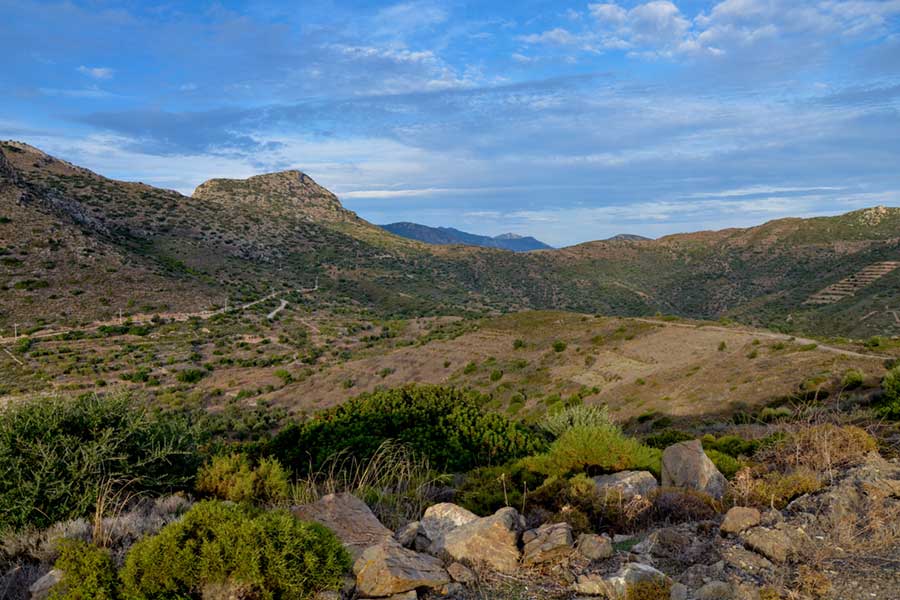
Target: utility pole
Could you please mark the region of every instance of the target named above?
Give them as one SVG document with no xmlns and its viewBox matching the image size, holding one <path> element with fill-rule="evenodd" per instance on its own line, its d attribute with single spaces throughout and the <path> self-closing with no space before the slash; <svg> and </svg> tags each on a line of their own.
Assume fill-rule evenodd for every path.
<svg viewBox="0 0 900 600">
<path fill-rule="evenodd" d="M 14 323 L 14 339 L 16 339 L 18 338 L 17 327 L 18 329 L 18 324 L 16 323 Z"/>
</svg>

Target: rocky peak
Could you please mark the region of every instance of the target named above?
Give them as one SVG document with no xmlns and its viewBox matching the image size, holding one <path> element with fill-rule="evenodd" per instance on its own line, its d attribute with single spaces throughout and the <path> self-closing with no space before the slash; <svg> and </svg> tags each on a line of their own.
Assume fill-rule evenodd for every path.
<svg viewBox="0 0 900 600">
<path fill-rule="evenodd" d="M 254 176 L 244 179 L 210 179 L 196 188 L 192 197 L 216 202 L 232 206 L 248 207 L 266 211 L 271 214 L 287 214 L 303 216 L 315 221 L 346 221 L 358 219 L 354 212 L 344 209 L 337 197 L 306 174 L 298 170 L 288 170 Z"/>
</svg>

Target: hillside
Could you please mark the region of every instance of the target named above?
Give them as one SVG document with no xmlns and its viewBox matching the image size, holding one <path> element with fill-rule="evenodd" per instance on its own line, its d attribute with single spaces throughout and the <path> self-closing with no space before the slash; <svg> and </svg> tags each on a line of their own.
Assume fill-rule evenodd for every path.
<svg viewBox="0 0 900 600">
<path fill-rule="evenodd" d="M 0 225 L 5 232 L 0 284 L 9 291 L 0 305 L 0 327 L 7 329 L 16 322 L 29 329 L 47 324 L 77 324 L 123 316 L 210 308 L 252 300 L 280 290 L 286 292 L 318 283 L 331 300 L 343 299 L 359 310 L 373 310 L 384 315 L 486 314 L 524 309 L 559 309 L 624 316 L 645 316 L 660 313 L 703 319 L 731 318 L 752 325 L 819 335 L 841 335 L 862 338 L 900 333 L 900 319 L 895 300 L 900 292 L 900 270 L 884 266 L 900 260 L 900 209 L 879 207 L 835 217 L 777 220 L 757 227 L 669 236 L 656 240 L 614 239 L 555 250 L 514 253 L 483 247 L 426 244 L 389 233 L 343 208 L 337 198 L 298 170 L 236 180 L 218 179 L 201 184 L 191 197 L 141 184 L 115 181 L 51 157 L 23 143 L 0 144 Z M 828 296 L 828 303 L 809 300 Z"/>
<path fill-rule="evenodd" d="M 534 250 L 551 249 L 550 246 L 530 236 L 521 236 L 509 233 L 491 237 L 474 234 L 447 227 L 431 227 L 419 224 L 406 222 L 400 222 L 380 226 L 385 230 L 403 237 L 416 240 L 430 244 L 445 245 L 465 245 L 504 249 L 516 252 L 525 252 Z"/>
</svg>

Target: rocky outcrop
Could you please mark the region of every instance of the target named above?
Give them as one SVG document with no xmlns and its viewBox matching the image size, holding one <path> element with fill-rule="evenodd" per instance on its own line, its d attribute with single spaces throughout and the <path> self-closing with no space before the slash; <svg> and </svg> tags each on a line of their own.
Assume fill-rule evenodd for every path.
<svg viewBox="0 0 900 600">
<path fill-rule="evenodd" d="M 581 534 L 576 543 L 576 548 L 580 554 L 589 560 L 600 560 L 613 556 L 614 550 L 611 539 L 607 535 L 585 534 Z"/>
<path fill-rule="evenodd" d="M 30 596 L 30 600 L 47 600 L 50 596 L 53 587 L 57 585 L 62 580 L 64 573 L 58 569 L 53 569 L 46 574 L 29 587 Z"/>
<path fill-rule="evenodd" d="M 528 565 L 555 561 L 571 554 L 573 547 L 572 527 L 567 523 L 547 523 L 535 529 L 526 531 L 523 535 L 522 540 L 524 544 L 523 555 L 523 562 Z"/>
<path fill-rule="evenodd" d="M 809 541 L 807 534 L 801 529 L 785 524 L 778 524 L 774 528 L 758 527 L 749 530 L 741 534 L 740 538 L 748 548 L 764 556 L 771 561 L 782 563 L 799 554 Z"/>
<path fill-rule="evenodd" d="M 721 499 L 726 491 L 727 481 L 712 462 L 706 455 L 699 440 L 693 440 L 672 445 L 664 450 L 662 458 L 662 485 L 667 486 L 691 489 L 705 493 L 716 499 Z"/>
<path fill-rule="evenodd" d="M 320 523 L 334 532 L 354 559 L 358 558 L 365 549 L 392 538 L 392 532 L 383 525 L 363 501 L 348 493 L 326 495 L 315 503 L 295 507 L 292 512 L 298 519 Z"/>
<path fill-rule="evenodd" d="M 387 540 L 377 545 L 367 548 L 354 564 L 358 594 L 364 597 L 385 597 L 416 590 L 421 588 L 438 589 L 451 581 L 450 577 L 438 558 L 412 551 L 404 548 L 394 540 Z"/>
<path fill-rule="evenodd" d="M 444 537 L 443 550 L 456 560 L 476 564 L 483 564 L 499 572 L 508 573 L 515 571 L 518 565 L 520 555 L 518 544 L 523 527 L 522 520 L 517 511 L 509 506 L 499 510 L 492 516 L 477 519 L 447 532 Z"/>
<path fill-rule="evenodd" d="M 649 497 L 658 487 L 658 482 L 651 472 L 644 471 L 622 471 L 622 472 L 594 477 L 593 480 L 598 494 L 604 498 L 612 496 L 625 500 L 629 500 L 635 496 Z"/>
</svg>

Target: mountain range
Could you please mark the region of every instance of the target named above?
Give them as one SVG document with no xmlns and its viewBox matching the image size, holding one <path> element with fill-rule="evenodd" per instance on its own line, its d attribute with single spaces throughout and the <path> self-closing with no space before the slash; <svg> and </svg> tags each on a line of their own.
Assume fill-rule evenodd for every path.
<svg viewBox="0 0 900 600">
<path fill-rule="evenodd" d="M 397 235 L 431 244 L 442 245 L 467 245 L 503 249 L 518 252 L 525 252 L 535 250 L 551 249 L 552 247 L 530 236 L 521 236 L 510 233 L 503 234 L 491 237 L 470 233 L 447 227 L 434 227 L 408 222 L 399 222 L 380 226 L 386 230 Z"/>
<path fill-rule="evenodd" d="M 341 206 L 336 196 L 299 171 L 286 171 L 244 179 L 215 179 L 200 185 L 190 197 L 138 183 L 115 181 L 53 157 L 22 142 L 2 142 L 0 152 L 0 329 L 56 323 L 82 323 L 115 315 L 195 310 L 258 298 L 273 291 L 303 288 L 318 280 L 323 292 L 315 302 L 345 303 L 379 313 L 395 315 L 460 314 L 550 308 L 628 316 L 669 314 L 708 319 L 728 318 L 781 330 L 862 337 L 900 332 L 900 208 L 874 207 L 834 217 L 777 220 L 756 227 L 673 235 L 658 239 L 595 241 L 556 250 L 516 253 L 486 247 L 428 244 L 396 235 L 368 222 Z"/>
</svg>

